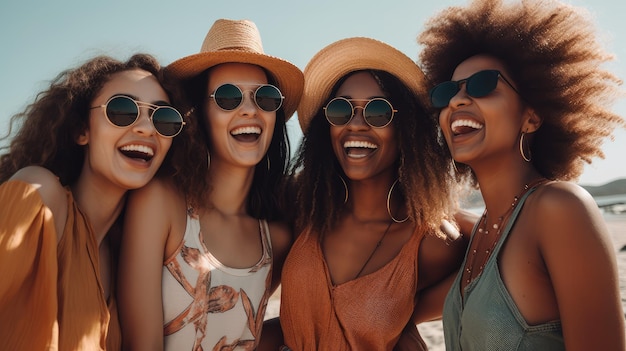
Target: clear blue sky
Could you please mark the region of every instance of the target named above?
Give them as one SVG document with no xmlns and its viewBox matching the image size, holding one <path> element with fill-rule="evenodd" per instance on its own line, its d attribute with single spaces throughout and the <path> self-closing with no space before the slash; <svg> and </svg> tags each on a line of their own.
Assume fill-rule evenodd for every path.
<svg viewBox="0 0 626 351">
<path fill-rule="evenodd" d="M 62 70 L 75 66 L 96 54 L 107 54 L 124 60 L 132 53 L 140 51 L 153 54 L 164 64 L 197 52 L 210 26 L 217 18 L 252 19 L 260 29 L 266 53 L 287 59 L 302 69 L 316 52 L 329 43 L 346 37 L 365 36 L 379 39 L 396 47 L 415 60 L 419 51 L 416 38 L 427 18 L 449 5 L 465 4 L 466 0 L 443 0 L 433 1 L 411 0 L 332 0 L 300 1 L 296 0 L 234 1 L 194 0 L 190 1 L 128 0 L 91 1 L 81 0 L 34 1 L 30 0 L 1 0 L 0 5 L 0 51 L 0 133 L 6 133 L 9 117 L 20 111 Z M 620 77 L 626 78 L 626 20 L 626 0 L 566 0 L 573 4 L 587 7 L 596 17 L 597 26 L 607 47 L 618 56 L 618 61 L 609 67 L 617 72 Z M 603 145 L 607 158 L 596 160 L 587 168 L 579 183 L 590 185 L 599 185 L 620 178 L 626 178 L 626 131 L 619 130 L 614 140 Z M 299 138 L 299 128 L 293 118 L 289 125 L 290 135 Z M 617 112 L 626 116 L 626 102 L 622 101 L 616 107 Z"/>
</svg>

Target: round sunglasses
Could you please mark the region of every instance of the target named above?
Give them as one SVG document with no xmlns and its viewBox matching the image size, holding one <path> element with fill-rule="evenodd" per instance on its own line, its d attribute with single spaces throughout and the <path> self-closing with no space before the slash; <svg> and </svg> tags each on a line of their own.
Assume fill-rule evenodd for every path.
<svg viewBox="0 0 626 351">
<path fill-rule="evenodd" d="M 219 108 L 225 111 L 232 111 L 239 107 L 243 101 L 244 92 L 237 85 L 230 83 L 226 83 L 216 88 L 214 92 L 209 97 L 213 99 Z M 273 112 L 278 110 L 282 105 L 284 97 L 278 88 L 269 84 L 258 84 L 258 88 L 253 91 L 253 100 L 258 108 L 266 112 Z"/>
<path fill-rule="evenodd" d="M 376 128 L 382 128 L 387 126 L 392 120 L 397 110 L 395 110 L 389 101 L 383 98 L 363 99 L 349 99 L 342 97 L 336 97 L 328 102 L 324 109 L 326 118 L 331 125 L 336 126 L 342 126 L 348 124 L 355 114 L 355 109 L 359 108 L 363 108 L 363 116 L 366 123 L 370 126 Z M 351 101 L 366 101 L 365 106 L 354 106 Z"/>
<path fill-rule="evenodd" d="M 466 83 L 466 91 L 469 96 L 475 98 L 480 98 L 488 95 L 496 88 L 499 78 L 502 78 L 519 96 L 519 93 L 515 87 L 497 70 L 484 70 L 473 74 L 468 78 L 456 81 L 448 81 L 440 83 L 430 90 L 430 99 L 434 108 L 443 108 L 449 105 L 451 99 L 460 91 L 460 87 L 462 83 Z"/>
<path fill-rule="evenodd" d="M 91 107 L 91 109 L 100 108 L 104 108 L 104 113 L 110 123 L 117 127 L 127 127 L 132 125 L 138 120 L 140 113 L 140 107 L 146 107 L 150 110 L 150 114 L 149 118 L 158 134 L 164 137 L 171 138 L 179 134 L 182 130 L 185 123 L 181 114 L 174 108 L 170 106 L 161 106 L 135 100 L 128 96 L 122 95 L 113 95 L 105 104 L 97 106 Z"/>
</svg>

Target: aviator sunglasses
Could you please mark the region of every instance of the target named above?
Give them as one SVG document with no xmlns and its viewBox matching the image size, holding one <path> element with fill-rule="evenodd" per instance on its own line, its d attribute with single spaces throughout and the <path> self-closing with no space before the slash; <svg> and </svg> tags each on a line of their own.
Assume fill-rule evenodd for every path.
<svg viewBox="0 0 626 351">
<path fill-rule="evenodd" d="M 363 99 L 349 99 L 342 97 L 336 97 L 328 102 L 324 109 L 326 118 L 331 125 L 336 126 L 342 126 L 348 124 L 355 114 L 355 109 L 359 108 L 363 108 L 363 116 L 366 123 L 370 126 L 376 128 L 382 128 L 388 125 L 392 120 L 396 111 L 389 101 L 383 98 Z M 354 106 L 351 101 L 368 101 L 364 106 Z"/>
<path fill-rule="evenodd" d="M 497 70 L 484 70 L 476 73 L 465 79 L 454 81 L 447 81 L 439 84 L 430 90 L 430 99 L 434 108 L 443 108 L 447 106 L 452 98 L 460 91 L 460 87 L 462 83 L 466 83 L 466 91 L 469 96 L 475 98 L 480 98 L 488 95 L 496 88 L 499 78 L 502 78 L 519 96 L 519 93 L 507 79 Z"/>
<path fill-rule="evenodd" d="M 169 138 L 176 136 L 181 132 L 185 123 L 181 114 L 174 108 L 170 106 L 161 106 L 135 100 L 130 97 L 123 95 L 113 95 L 105 104 L 97 106 L 91 107 L 91 109 L 100 108 L 104 108 L 104 113 L 110 123 L 117 127 L 127 127 L 132 125 L 138 120 L 140 113 L 140 107 L 146 107 L 151 110 L 149 118 L 155 129 L 161 136 Z"/>
<path fill-rule="evenodd" d="M 239 107 L 243 101 L 244 92 L 236 84 L 226 83 L 216 88 L 214 92 L 208 97 L 213 98 L 218 107 L 225 111 L 232 111 Z M 278 88 L 269 84 L 259 84 L 257 89 L 253 90 L 253 100 L 258 108 L 266 112 L 273 112 L 278 110 L 282 105 L 284 97 Z"/>
</svg>

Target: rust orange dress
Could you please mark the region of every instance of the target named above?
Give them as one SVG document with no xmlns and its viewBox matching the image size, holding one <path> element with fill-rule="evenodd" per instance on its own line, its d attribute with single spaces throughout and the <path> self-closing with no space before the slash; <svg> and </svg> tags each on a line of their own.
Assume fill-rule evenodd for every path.
<svg viewBox="0 0 626 351">
<path fill-rule="evenodd" d="M 57 246 L 57 236 L 51 211 L 44 205 L 36 188 L 27 183 L 19 181 L 7 181 L 0 186 L 0 348 L 7 350 L 119 350 L 121 346 L 121 337 L 115 301 L 112 297 L 106 301 L 100 279 L 99 248 L 87 218 L 81 213 L 74 201 L 71 192 L 67 188 L 68 216 L 63 235 Z"/>
<path fill-rule="evenodd" d="M 329 271 L 321 248 L 319 235 L 310 231 L 305 231 L 298 238 L 292 247 L 284 264 L 281 280 L 281 297 L 280 320 L 286 346 L 295 351 L 308 350 L 392 350 L 398 341 L 403 330 L 410 323 L 415 304 L 418 278 L 418 251 L 424 234 L 414 233 L 395 258 L 375 272 L 338 285 L 332 283 Z M 415 345 L 409 349 L 420 350 L 424 347 L 418 334 L 415 336 Z M 412 325 L 413 332 L 417 334 L 416 327 Z"/>
</svg>

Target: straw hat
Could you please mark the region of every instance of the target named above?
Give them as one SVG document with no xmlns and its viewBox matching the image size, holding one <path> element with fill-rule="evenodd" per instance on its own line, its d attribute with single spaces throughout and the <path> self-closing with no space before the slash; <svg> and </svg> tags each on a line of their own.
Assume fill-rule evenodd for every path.
<svg viewBox="0 0 626 351">
<path fill-rule="evenodd" d="M 182 80 L 191 78 L 214 66 L 224 63 L 245 63 L 257 65 L 269 71 L 276 81 L 279 88 L 285 97 L 283 107 L 287 119 L 294 113 L 302 95 L 303 87 L 303 75 L 300 69 L 286 60 L 265 54 L 263 50 L 260 33 L 254 22 L 247 20 L 240 20 L 218 19 L 213 24 L 206 36 L 199 53 L 184 57 L 173 62 L 165 68 L 166 74 Z"/>
<path fill-rule="evenodd" d="M 425 75 L 413 60 L 398 50 L 387 44 L 374 39 L 362 37 L 354 37 L 337 41 L 325 47 L 314 56 L 304 69 L 305 82 L 304 93 L 297 110 L 299 122 L 303 132 L 306 132 L 312 118 L 322 107 L 323 103 L 328 99 L 334 86 L 342 77 L 351 72 L 359 70 L 371 69 L 385 71 L 395 76 L 416 95 L 424 106 L 428 106 L 428 90 Z"/>
</svg>

